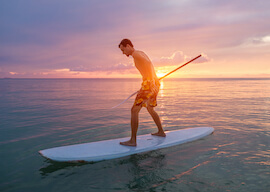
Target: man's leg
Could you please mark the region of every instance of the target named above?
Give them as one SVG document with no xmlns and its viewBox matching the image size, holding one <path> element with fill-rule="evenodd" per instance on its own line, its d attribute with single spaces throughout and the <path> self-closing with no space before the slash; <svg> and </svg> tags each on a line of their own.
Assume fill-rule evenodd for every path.
<svg viewBox="0 0 270 192">
<path fill-rule="evenodd" d="M 147 107 L 148 112 L 149 112 L 158 128 L 158 132 L 156 133 L 152 133 L 152 135 L 165 137 L 166 135 L 164 132 L 164 131 L 162 127 L 160 119 L 158 114 L 155 112 L 154 107 L 148 106 Z"/>
<path fill-rule="evenodd" d="M 131 112 L 131 139 L 128 141 L 124 142 L 120 142 L 121 145 L 134 146 L 136 146 L 136 137 L 138 128 L 139 116 L 139 111 L 141 110 L 142 106 L 136 106 L 136 105 L 132 107 Z"/>
</svg>

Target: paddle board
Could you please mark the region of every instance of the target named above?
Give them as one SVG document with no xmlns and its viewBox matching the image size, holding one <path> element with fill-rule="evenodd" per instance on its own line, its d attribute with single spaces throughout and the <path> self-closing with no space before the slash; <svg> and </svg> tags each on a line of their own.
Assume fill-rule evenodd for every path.
<svg viewBox="0 0 270 192">
<path fill-rule="evenodd" d="M 119 142 L 126 141 L 130 139 L 129 137 L 93 142 L 80 144 L 65 146 L 47 149 L 39 151 L 42 156 L 46 158 L 54 161 L 65 162 L 94 162 L 98 161 L 118 158 L 135 154 L 154 150 L 168 147 L 193 141 L 201 138 L 211 134 L 215 130 L 210 127 L 197 127 L 171 131 L 167 131 L 165 137 L 154 136 L 150 134 L 137 136 L 137 147 L 126 146 L 120 145 Z"/>
</svg>

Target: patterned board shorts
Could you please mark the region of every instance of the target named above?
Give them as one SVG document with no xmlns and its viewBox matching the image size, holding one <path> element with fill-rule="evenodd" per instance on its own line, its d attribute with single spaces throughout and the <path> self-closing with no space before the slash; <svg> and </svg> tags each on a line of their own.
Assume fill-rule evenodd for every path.
<svg viewBox="0 0 270 192">
<path fill-rule="evenodd" d="M 148 80 L 144 80 L 141 85 L 141 88 L 138 93 L 135 100 L 134 105 L 138 106 L 147 107 L 148 105 L 152 107 L 158 106 L 157 105 L 156 99 L 159 91 L 160 84 L 159 81 L 158 81 L 147 79 Z"/>
</svg>

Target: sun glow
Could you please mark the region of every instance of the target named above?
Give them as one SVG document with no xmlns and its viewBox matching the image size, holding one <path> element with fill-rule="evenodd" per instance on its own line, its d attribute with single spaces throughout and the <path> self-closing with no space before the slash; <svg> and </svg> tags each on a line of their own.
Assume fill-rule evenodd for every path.
<svg viewBox="0 0 270 192">
<path fill-rule="evenodd" d="M 160 78 L 164 76 L 174 69 L 172 66 L 166 66 L 164 67 L 158 67 L 156 70 L 156 74 L 158 78 Z M 172 76 L 171 74 L 170 77 Z"/>
<path fill-rule="evenodd" d="M 156 74 L 158 78 L 160 78 L 166 75 L 168 73 L 166 71 L 168 70 L 163 67 L 158 67 L 156 70 Z"/>
<path fill-rule="evenodd" d="M 157 75 L 158 78 L 160 78 L 164 76 L 165 75 L 167 74 L 165 73 L 158 72 Z"/>
</svg>

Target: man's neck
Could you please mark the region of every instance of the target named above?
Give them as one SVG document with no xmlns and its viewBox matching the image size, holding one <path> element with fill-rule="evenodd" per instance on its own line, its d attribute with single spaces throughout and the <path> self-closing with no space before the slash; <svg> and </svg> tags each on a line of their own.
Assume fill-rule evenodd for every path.
<svg viewBox="0 0 270 192">
<path fill-rule="evenodd" d="M 133 48 L 131 55 L 133 58 L 133 54 L 136 50 Z"/>
</svg>

